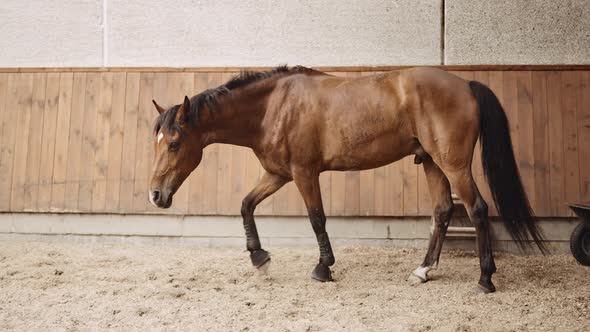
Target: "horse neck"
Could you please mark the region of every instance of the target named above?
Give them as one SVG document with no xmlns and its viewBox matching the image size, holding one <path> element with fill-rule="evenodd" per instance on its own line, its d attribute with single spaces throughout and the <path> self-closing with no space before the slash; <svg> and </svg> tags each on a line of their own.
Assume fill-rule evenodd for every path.
<svg viewBox="0 0 590 332">
<path fill-rule="evenodd" d="M 205 140 L 205 145 L 216 143 L 229 144 L 254 148 L 258 140 L 261 128 L 261 123 L 266 111 L 266 100 L 272 89 L 267 86 L 260 88 L 245 87 L 232 92 L 230 95 L 222 97 L 217 108 L 212 109 L 207 112 L 206 119 L 203 124 Z"/>
</svg>

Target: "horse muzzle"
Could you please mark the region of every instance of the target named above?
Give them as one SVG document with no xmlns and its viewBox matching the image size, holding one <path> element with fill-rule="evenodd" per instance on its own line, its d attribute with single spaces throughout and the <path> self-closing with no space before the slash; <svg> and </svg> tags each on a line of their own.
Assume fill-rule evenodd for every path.
<svg viewBox="0 0 590 332">
<path fill-rule="evenodd" d="M 156 190 L 150 190 L 148 194 L 148 198 L 151 204 L 159 208 L 161 208 L 165 209 L 170 207 L 172 203 L 172 197 L 173 195 L 168 191 L 163 191 L 155 189 Z"/>
</svg>

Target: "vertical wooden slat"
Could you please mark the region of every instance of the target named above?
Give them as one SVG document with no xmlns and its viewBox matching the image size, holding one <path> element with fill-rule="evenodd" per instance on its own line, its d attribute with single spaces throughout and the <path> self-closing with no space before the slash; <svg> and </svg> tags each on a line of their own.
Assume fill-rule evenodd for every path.
<svg viewBox="0 0 590 332">
<path fill-rule="evenodd" d="M 517 159 L 520 173 L 522 181 L 530 202 L 534 204 L 536 200 L 534 172 L 534 150 L 533 145 L 534 143 L 533 128 L 532 86 L 531 71 L 517 72 L 518 106 L 518 123 L 519 159 Z"/>
<path fill-rule="evenodd" d="M 24 207 L 24 188 L 26 172 L 27 152 L 28 144 L 26 144 L 29 134 L 29 128 L 31 113 L 31 109 L 33 82 L 33 73 L 23 73 L 20 78 L 18 94 L 19 96 L 17 108 L 13 111 L 17 112 L 17 121 L 13 124 L 16 128 L 16 139 L 14 149 L 14 157 L 12 177 L 13 179 L 11 190 L 10 207 L 11 211 L 21 211 Z"/>
<path fill-rule="evenodd" d="M 8 81 L 8 74 L 6 73 L 0 73 L 0 137 L 2 137 L 3 128 L 4 126 L 4 122 L 3 122 L 6 105 Z M 2 155 L 0 152 L 0 162 L 2 158 Z M 1 143 L 0 141 L 0 145 L 1 147 Z"/>
<path fill-rule="evenodd" d="M 9 74 L 5 73 L 0 73 L 0 138 L 2 138 L 4 125 L 4 119 L 8 94 L 8 80 Z M 4 150 L 3 141 L 0 141 L 0 165 L 2 165 L 1 161 L 3 157 Z M 4 188 L 0 187 L 0 190 L 4 190 Z"/>
<path fill-rule="evenodd" d="M 126 84 L 124 124 L 123 142 L 122 147 L 121 184 L 119 198 L 119 212 L 129 212 L 133 211 L 136 161 L 136 145 L 138 134 L 138 120 L 139 106 L 140 84 L 140 73 L 128 73 L 126 79 Z"/>
<path fill-rule="evenodd" d="M 106 203 L 105 207 L 107 211 L 119 211 L 119 201 L 121 178 L 123 139 L 125 124 L 124 124 L 126 92 L 126 72 L 113 73 L 113 88 L 109 136 L 107 176 L 106 177 L 106 195 L 105 199 Z"/>
<path fill-rule="evenodd" d="M 108 166 L 110 121 L 111 115 L 113 88 L 113 72 L 106 72 L 101 74 L 100 83 L 100 97 L 98 100 L 98 111 L 96 121 L 96 150 L 93 167 L 92 196 L 92 210 L 97 212 L 104 211 L 106 204 L 106 181 Z"/>
<path fill-rule="evenodd" d="M 27 155 L 26 173 L 24 187 L 25 192 L 24 201 L 24 210 L 29 211 L 35 211 L 37 208 L 37 202 L 41 153 L 43 125 L 43 112 L 45 105 L 46 82 L 47 74 L 43 73 L 35 73 L 33 79 L 32 103 L 30 127 L 27 142 L 21 144 L 28 144 Z M 2 84 L 0 79 L 0 94 L 2 89 Z M 0 103 L 2 103 L 2 99 L 0 95 Z"/>
<path fill-rule="evenodd" d="M 590 71 L 580 71 L 575 74 L 577 75 L 579 82 L 579 88 L 577 94 L 577 110 L 578 136 L 579 158 L 580 180 L 580 202 L 590 203 Z"/>
<path fill-rule="evenodd" d="M 73 73 L 62 73 L 60 76 L 60 83 L 59 102 L 55 136 L 56 141 L 54 158 L 53 163 L 53 180 L 51 198 L 51 209 L 61 211 L 64 209 L 65 194 L 65 187 L 67 167 L 68 149 L 72 95 L 73 83 Z"/>
<path fill-rule="evenodd" d="M 38 210 L 43 211 L 49 211 L 51 203 L 51 196 L 53 177 L 54 158 L 57 120 L 58 116 L 59 93 L 60 85 L 60 73 L 49 73 L 47 78 L 45 103 L 42 139 L 41 167 L 40 172 L 39 179 Z"/>
<path fill-rule="evenodd" d="M 64 208 L 69 211 L 74 211 L 78 210 L 78 203 L 80 180 L 80 172 L 82 149 L 82 143 L 84 139 L 84 119 L 86 111 L 85 105 L 86 87 L 87 74 L 83 72 L 81 73 L 74 73 L 73 78 L 73 86 L 71 108 L 68 149 L 64 204 Z"/>
<path fill-rule="evenodd" d="M 535 197 L 535 212 L 537 216 L 550 216 L 550 202 L 549 173 L 548 169 L 549 165 L 549 141 L 547 107 L 546 78 L 546 72 L 537 71 L 532 73 L 532 91 L 533 113 L 533 137 L 534 141 L 531 148 L 534 149 L 534 167 Z"/>
<path fill-rule="evenodd" d="M 564 150 L 562 102 L 562 94 L 561 85 L 562 87 L 561 73 L 553 71 L 547 73 L 547 107 L 548 121 L 549 143 L 549 173 L 550 179 L 549 188 L 550 186 L 551 215 L 556 216 L 564 216 L 569 214 L 565 202 L 564 159 Z"/>
<path fill-rule="evenodd" d="M 96 122 L 98 109 L 98 100 L 100 96 L 101 77 L 100 73 L 88 73 L 86 79 L 86 87 L 84 101 L 84 105 L 83 136 L 81 149 L 80 162 L 79 192 L 78 203 L 78 209 L 82 211 L 88 212 L 92 210 L 92 198 L 94 167 L 95 153 L 97 149 L 96 134 Z"/>
<path fill-rule="evenodd" d="M 8 75 L 5 97 L 4 108 L 2 123 L 2 135 L 0 143 L 0 211 L 9 211 L 10 207 L 10 198 L 12 182 L 12 174 L 14 155 L 14 147 L 16 136 L 16 128 L 15 124 L 18 117 L 18 103 L 19 83 L 21 76 L 17 73 L 12 73 Z"/>
<path fill-rule="evenodd" d="M 580 196 L 580 176 L 578 146 L 578 132 L 576 95 L 578 83 L 573 72 L 562 72 L 562 105 L 563 119 L 564 156 L 565 194 L 564 199 L 566 203 L 579 201 Z"/>
</svg>

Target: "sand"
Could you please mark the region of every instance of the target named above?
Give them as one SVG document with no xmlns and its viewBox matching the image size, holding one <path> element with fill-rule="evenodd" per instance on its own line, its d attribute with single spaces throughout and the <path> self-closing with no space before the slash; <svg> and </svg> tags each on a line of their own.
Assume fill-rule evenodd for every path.
<svg viewBox="0 0 590 332">
<path fill-rule="evenodd" d="M 291 331 L 528 331 L 590 331 L 590 268 L 579 265 L 569 255 L 541 256 L 519 256 L 497 253 L 496 293 L 487 295 L 473 293 L 479 273 L 478 260 L 473 252 L 444 251 L 439 269 L 430 273 L 434 280 L 415 288 L 407 284 L 407 276 L 420 262 L 424 254 L 423 250 L 404 250 L 379 247 L 338 247 L 335 252 L 337 261 L 333 271 L 336 282 L 320 283 L 310 279 L 310 273 L 317 259 L 316 248 L 269 248 L 273 261 L 267 276 L 260 276 L 250 265 L 247 253 L 237 248 L 214 249 L 186 246 L 12 242 L 0 242 L 0 329 L 33 330 L 94 330 L 98 329 L 143 330 Z"/>
</svg>

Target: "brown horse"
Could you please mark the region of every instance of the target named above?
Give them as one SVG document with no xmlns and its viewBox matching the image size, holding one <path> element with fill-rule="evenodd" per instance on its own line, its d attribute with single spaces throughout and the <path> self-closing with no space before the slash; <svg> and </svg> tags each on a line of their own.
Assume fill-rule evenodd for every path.
<svg viewBox="0 0 590 332">
<path fill-rule="evenodd" d="M 414 68 L 357 78 L 341 78 L 303 67 L 279 67 L 271 71 L 258 73 L 244 72 L 217 88 L 205 91 L 167 110 L 154 103 L 159 113 L 154 130 L 155 160 L 149 193 L 150 203 L 162 208 L 170 207 L 174 193 L 201 161 L 203 148 L 213 143 L 233 144 L 251 148 L 267 172 L 243 201 L 241 211 L 251 259 L 254 266 L 261 267 L 269 261 L 269 255 L 261 246 L 253 216 L 256 206 L 288 182 L 294 181 L 304 200 L 319 245 L 320 259 L 312 273 L 313 278 L 322 281 L 331 281 L 331 268 L 335 260 L 326 229 L 319 180 L 320 172 L 371 169 L 397 161 L 408 155 L 415 155 L 415 163 L 423 163 L 433 203 L 435 226 L 424 262 L 411 274 L 410 281 L 428 281 L 428 271 L 437 266 L 445 234 L 453 212 L 451 187 L 465 204 L 469 217 L 476 227 L 481 271 L 478 289 L 484 292 L 496 291 L 491 279 L 496 270 L 491 245 L 488 218 L 488 209 L 472 177 L 471 166 L 474 147 L 479 136 L 482 144 L 482 162 L 496 206 L 511 236 L 520 245 L 530 244 L 529 237 L 544 251 L 542 237 L 534 222 L 527 198 L 521 183 L 512 148 L 506 116 L 497 98 L 489 88 L 475 81 L 468 82 L 444 71 L 432 68 Z"/>
</svg>

